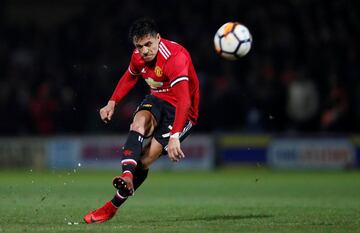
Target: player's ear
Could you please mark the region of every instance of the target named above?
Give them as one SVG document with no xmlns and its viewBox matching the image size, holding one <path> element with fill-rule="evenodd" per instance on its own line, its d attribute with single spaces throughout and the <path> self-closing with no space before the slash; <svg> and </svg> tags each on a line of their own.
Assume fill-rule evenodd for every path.
<svg viewBox="0 0 360 233">
<path fill-rule="evenodd" d="M 156 39 L 159 40 L 161 39 L 159 38 L 161 38 L 159 33 L 156 34 Z"/>
</svg>

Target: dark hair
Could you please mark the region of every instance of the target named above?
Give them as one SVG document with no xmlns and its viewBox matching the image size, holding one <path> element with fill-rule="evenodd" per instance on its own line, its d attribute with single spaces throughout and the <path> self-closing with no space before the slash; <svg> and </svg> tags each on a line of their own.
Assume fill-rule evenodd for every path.
<svg viewBox="0 0 360 233">
<path fill-rule="evenodd" d="M 139 38 L 148 34 L 149 34 L 155 37 L 158 32 L 158 28 L 154 20 L 150 18 L 146 17 L 138 19 L 135 21 L 134 21 L 129 30 L 129 38 L 132 43 L 133 39 Z"/>
</svg>

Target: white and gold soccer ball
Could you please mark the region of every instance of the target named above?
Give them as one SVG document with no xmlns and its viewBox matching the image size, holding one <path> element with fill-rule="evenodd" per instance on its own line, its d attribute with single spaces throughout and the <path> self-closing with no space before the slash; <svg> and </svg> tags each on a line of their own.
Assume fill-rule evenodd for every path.
<svg viewBox="0 0 360 233">
<path fill-rule="evenodd" d="M 218 29 L 214 37 L 214 44 L 216 52 L 221 56 L 226 59 L 231 60 L 236 60 L 241 57 L 245 56 L 250 50 L 252 45 L 252 40 L 253 42 L 252 36 L 248 28 L 242 24 L 235 22 L 227 22 Z"/>
</svg>

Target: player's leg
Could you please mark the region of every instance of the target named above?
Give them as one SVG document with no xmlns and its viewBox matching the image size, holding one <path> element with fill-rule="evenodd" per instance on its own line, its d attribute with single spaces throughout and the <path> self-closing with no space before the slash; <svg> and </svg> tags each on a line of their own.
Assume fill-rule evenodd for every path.
<svg viewBox="0 0 360 233">
<path fill-rule="evenodd" d="M 158 102 L 155 97 L 148 94 L 140 104 L 135 112 L 132 124 L 131 123 L 129 134 L 122 150 L 122 168 L 125 176 L 120 179 L 122 183 L 114 185 L 118 188 L 118 190 L 113 201 L 109 201 L 103 206 L 85 215 L 84 219 L 86 223 L 100 223 L 111 219 L 115 214 L 118 208 L 126 199 L 129 194 L 129 186 L 131 191 L 139 187 L 147 177 L 149 163 L 146 160 L 144 166 L 140 161 L 140 155 L 143 155 L 153 157 L 157 157 L 150 154 L 160 154 L 160 149 L 157 150 L 155 144 L 150 143 L 150 144 L 146 146 L 144 152 L 142 152 L 142 144 L 144 136 L 148 136 L 152 135 L 161 117 L 161 109 L 158 105 Z"/>
<path fill-rule="evenodd" d="M 151 141 L 146 147 L 143 154 L 137 164 L 134 174 L 134 188 L 137 189 L 145 180 L 147 178 L 148 170 L 151 164 L 156 160 L 163 154 L 166 153 L 164 146 L 167 140 L 166 135 L 162 135 L 156 134 L 159 136 L 158 139 L 154 138 L 153 137 Z M 101 223 L 106 221 L 112 218 L 116 214 L 118 207 L 126 201 L 128 197 L 120 195 L 119 190 L 116 193 L 116 194 L 112 200 L 107 202 L 104 206 L 96 210 L 91 212 L 84 216 L 85 223 Z M 189 122 L 185 127 L 180 137 L 181 141 L 185 139 L 190 133 L 191 124 Z"/>
<path fill-rule="evenodd" d="M 150 142 L 145 148 L 144 152 L 137 164 L 134 174 L 134 178 L 133 182 L 135 191 L 144 181 L 147 177 L 148 171 L 151 164 L 162 154 L 163 150 L 163 146 L 159 143 L 153 138 Z M 101 223 L 111 219 L 115 215 L 117 211 L 119 206 L 123 204 L 127 200 L 127 196 L 122 196 L 119 189 L 112 200 L 107 202 L 105 205 L 96 210 L 92 211 L 84 216 L 85 222 L 89 224 L 96 223 Z"/>
<path fill-rule="evenodd" d="M 148 172 L 151 164 L 157 160 L 161 155 L 163 150 L 163 146 L 159 143 L 155 140 L 157 139 L 152 138 L 150 142 L 145 149 L 144 154 L 143 154 L 138 162 L 138 166 L 136 168 L 134 176 L 134 188 L 137 189 L 144 181 L 147 177 Z"/>
<path fill-rule="evenodd" d="M 150 142 L 145 148 L 144 152 L 137 164 L 137 166 L 135 170 L 133 183 L 135 191 L 144 181 L 147 177 L 148 171 L 151 164 L 158 159 L 161 155 L 166 154 L 167 145 L 169 137 L 170 129 L 167 124 L 162 124 L 164 125 L 159 126 Z M 120 188 L 116 193 L 114 197 L 111 202 L 114 206 L 118 207 L 126 201 L 127 196 L 122 193 Z M 180 136 L 180 141 L 183 141 L 190 133 L 192 125 L 191 122 L 187 122 Z"/>
<path fill-rule="evenodd" d="M 126 141 L 122 149 L 122 158 L 121 162 L 122 166 L 122 175 L 115 178 L 113 182 L 114 186 L 118 189 L 123 196 L 133 195 L 132 194 L 134 190 L 133 180 L 138 161 L 142 153 L 142 145 L 144 137 L 152 134 L 156 125 L 156 121 L 154 115 L 150 111 L 146 110 L 139 110 L 135 115 L 132 123 L 130 126 L 130 130 Z"/>
<path fill-rule="evenodd" d="M 138 162 L 134 173 L 134 177 L 133 181 L 134 189 L 135 190 L 144 182 L 147 177 L 150 165 L 157 159 L 159 158 L 163 151 L 163 146 L 159 143 L 155 140 L 157 139 L 152 138 L 152 139 L 145 148 L 143 154 Z M 121 192 L 121 190 L 118 190 L 112 200 L 113 205 L 117 207 L 118 207 L 126 201 L 127 197 L 126 195 Z"/>
</svg>

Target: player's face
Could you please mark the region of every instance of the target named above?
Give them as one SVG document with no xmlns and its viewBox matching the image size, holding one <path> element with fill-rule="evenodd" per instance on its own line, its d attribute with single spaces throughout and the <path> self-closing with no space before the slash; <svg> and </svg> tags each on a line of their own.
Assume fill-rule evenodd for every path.
<svg viewBox="0 0 360 233">
<path fill-rule="evenodd" d="M 150 62 L 155 59 L 156 56 L 159 48 L 160 36 L 159 34 L 156 34 L 156 36 L 153 36 L 149 34 L 139 38 L 135 38 L 133 41 L 134 45 L 139 52 L 141 56 L 145 61 L 146 62 Z"/>
</svg>

